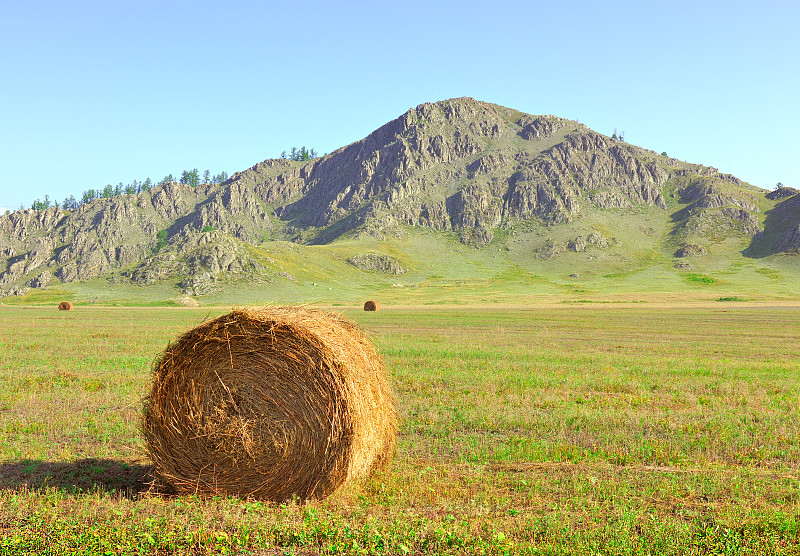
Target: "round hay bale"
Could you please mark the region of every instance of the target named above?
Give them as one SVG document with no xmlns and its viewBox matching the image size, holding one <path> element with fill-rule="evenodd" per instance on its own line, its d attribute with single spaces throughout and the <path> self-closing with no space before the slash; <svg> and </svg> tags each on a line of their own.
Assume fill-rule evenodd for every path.
<svg viewBox="0 0 800 556">
<path fill-rule="evenodd" d="M 364 307 L 364 311 L 375 311 L 379 310 L 380 306 L 380 305 L 377 301 L 369 300 L 365 302 Z"/>
<path fill-rule="evenodd" d="M 58 310 L 63 311 L 68 311 L 73 309 L 73 305 L 71 302 L 67 301 L 62 301 L 58 306 Z"/>
<path fill-rule="evenodd" d="M 153 369 L 153 381 L 142 423 L 143 434 L 158 477 L 180 492 L 281 501 L 296 496 L 302 499 L 318 499 L 330 494 L 350 480 L 366 476 L 390 463 L 396 447 L 396 410 L 383 363 L 357 325 L 338 316 L 306 308 L 276 307 L 258 311 L 236 310 L 191 329 L 167 347 Z"/>
</svg>

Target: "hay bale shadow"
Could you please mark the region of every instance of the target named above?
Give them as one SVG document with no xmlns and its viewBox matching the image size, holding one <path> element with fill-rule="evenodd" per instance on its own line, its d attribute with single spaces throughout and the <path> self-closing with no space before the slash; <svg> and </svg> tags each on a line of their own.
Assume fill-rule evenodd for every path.
<svg viewBox="0 0 800 556">
<path fill-rule="evenodd" d="M 47 462 L 40 460 L 21 460 L 17 462 L 8 462 L 0 464 L 0 489 L 42 491 L 52 488 L 71 493 L 90 492 L 98 491 L 116 494 L 124 498 L 134 499 L 150 489 L 153 480 L 152 465 L 140 465 L 114 460 L 89 458 L 68 462 Z"/>
</svg>

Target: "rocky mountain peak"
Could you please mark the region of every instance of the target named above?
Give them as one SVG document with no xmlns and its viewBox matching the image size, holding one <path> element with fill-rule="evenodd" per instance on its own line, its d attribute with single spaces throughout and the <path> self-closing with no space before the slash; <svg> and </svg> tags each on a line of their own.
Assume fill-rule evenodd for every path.
<svg viewBox="0 0 800 556">
<path fill-rule="evenodd" d="M 137 194 L 96 200 L 72 210 L 19 211 L 0 217 L 0 292 L 13 293 L 50 284 L 107 276 L 144 284 L 171 279 L 187 293 L 201 294 L 228 274 L 245 273 L 265 279 L 270 274 L 248 255 L 248 248 L 271 238 L 320 244 L 351 234 L 384 238 L 401 235 L 408 226 L 456 233 L 464 244 L 482 248 L 493 241 L 497 229 L 512 230 L 519 222 L 554 227 L 578 221 L 593 211 L 641 209 L 663 211 L 676 204 L 674 239 L 687 245 L 702 244 L 704 234 L 735 233 L 744 238 L 757 238 L 764 231 L 758 214 L 763 192 L 711 167 L 684 163 L 606 136 L 573 121 L 550 115 L 533 115 L 466 97 L 418 105 L 363 138 L 326 156 L 303 162 L 271 158 L 235 174 L 223 184 L 188 185 L 171 183 Z M 772 249 L 797 249 L 791 187 L 767 197 L 775 202 L 783 199 L 785 237 Z M 575 239 L 568 249 L 580 253 L 587 242 Z"/>
</svg>

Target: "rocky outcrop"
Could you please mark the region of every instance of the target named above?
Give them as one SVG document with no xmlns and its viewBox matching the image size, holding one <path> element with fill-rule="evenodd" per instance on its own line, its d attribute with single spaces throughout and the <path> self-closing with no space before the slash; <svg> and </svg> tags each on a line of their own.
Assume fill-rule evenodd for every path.
<svg viewBox="0 0 800 556">
<path fill-rule="evenodd" d="M 545 260 L 552 259 L 560 255 L 565 252 L 566 248 L 564 244 L 557 242 L 552 239 L 547 239 L 542 246 L 535 250 L 534 254 L 537 258 Z"/>
<path fill-rule="evenodd" d="M 37 276 L 26 283 L 26 286 L 33 288 L 42 288 L 46 287 L 49 283 L 53 281 L 53 276 L 50 272 L 45 270 Z"/>
<path fill-rule="evenodd" d="M 468 185 L 446 200 L 447 213 L 450 217 L 451 228 L 465 232 L 471 232 L 471 238 L 462 233 L 462 242 L 480 246 L 488 244 L 492 238 L 491 229 L 497 227 L 501 223 L 502 211 L 502 201 L 485 185 L 476 183 Z"/>
<path fill-rule="evenodd" d="M 359 269 L 365 271 L 370 271 L 393 275 L 398 275 L 407 272 L 407 269 L 402 267 L 402 265 L 394 258 L 384 254 L 368 253 L 366 254 L 359 254 L 347 259 L 347 262 Z"/>
<path fill-rule="evenodd" d="M 559 118 L 543 116 L 536 117 L 525 115 L 515 122 L 522 128 L 517 134 L 522 138 L 528 140 L 540 139 L 552 136 L 557 130 L 565 126 L 565 121 Z"/>
<path fill-rule="evenodd" d="M 800 250 L 800 222 L 797 225 L 789 229 L 778 241 L 775 246 L 775 250 L 779 252 L 791 252 Z"/>
<path fill-rule="evenodd" d="M 181 290 L 183 295 L 206 295 L 219 290 L 221 284 L 243 279 L 258 283 L 270 281 L 272 273 L 249 255 L 242 242 L 220 231 L 204 232 L 186 238 L 181 244 L 171 244 L 143 261 L 132 269 L 123 271 L 120 275 L 136 284 L 144 286 L 164 281 L 173 281 Z"/>
<path fill-rule="evenodd" d="M 695 208 L 710 208 L 737 207 L 750 212 L 759 212 L 755 196 L 741 189 L 734 189 L 722 184 L 720 178 L 715 176 L 710 179 L 706 178 L 695 181 L 680 191 L 681 196 L 692 203 Z"/>
<path fill-rule="evenodd" d="M 771 191 L 765 195 L 766 198 L 772 200 L 783 200 L 798 194 L 800 190 L 790 187 L 783 186 L 775 189 Z"/>
<path fill-rule="evenodd" d="M 690 213 L 687 217 L 682 220 L 676 228 L 675 235 L 683 239 L 696 238 L 705 238 L 716 242 L 732 236 L 739 236 L 745 238 L 754 238 L 763 232 L 763 228 L 758 218 L 744 209 L 727 207 L 716 210 L 704 210 Z"/>
<path fill-rule="evenodd" d="M 680 180 L 683 186 L 678 188 L 678 193 L 686 206 L 672 216 L 676 223 L 672 234 L 681 247 L 676 251 L 676 256 L 685 256 L 699 254 L 692 252 L 691 246 L 702 244 L 717 243 L 731 237 L 738 237 L 752 240 L 760 236 L 764 230 L 759 217 L 758 199 L 755 194 L 737 185 L 730 176 L 705 172 L 700 175 L 687 175 Z M 689 251 L 684 255 L 680 255 L 685 247 L 689 247 Z"/>
<path fill-rule="evenodd" d="M 592 247 L 600 249 L 604 249 L 612 243 L 601 234 L 595 231 L 588 235 L 588 237 L 581 235 L 577 236 L 574 240 L 567 242 L 567 248 L 572 251 L 578 252 L 582 252 Z"/>
<path fill-rule="evenodd" d="M 468 177 L 472 179 L 478 176 L 491 173 L 513 164 L 513 160 L 501 152 L 485 154 L 466 166 Z"/>
<path fill-rule="evenodd" d="M 18 211 L 5 215 L 0 216 L 0 239 L 4 244 L 5 249 L 9 243 L 26 241 L 30 238 L 45 233 L 52 233 L 63 216 L 63 212 L 55 207 L 37 211 L 31 209 Z"/>
<path fill-rule="evenodd" d="M 682 258 L 696 256 L 706 255 L 708 252 L 706 248 L 702 246 L 694 244 L 687 244 L 678 249 L 675 253 L 675 257 Z"/>
<path fill-rule="evenodd" d="M 770 216 L 773 221 L 776 228 L 783 231 L 774 246 L 774 252 L 785 253 L 798 252 L 800 249 L 800 195 L 794 195 L 781 197 L 783 200 L 775 206 Z"/>
<path fill-rule="evenodd" d="M 580 210 L 577 192 L 574 184 L 563 179 L 565 173 L 556 171 L 549 161 L 543 161 L 542 163 L 515 173 L 509 180 L 510 186 L 504 198 L 504 214 L 509 217 L 519 219 L 538 218 L 547 223 L 569 222 Z"/>
</svg>

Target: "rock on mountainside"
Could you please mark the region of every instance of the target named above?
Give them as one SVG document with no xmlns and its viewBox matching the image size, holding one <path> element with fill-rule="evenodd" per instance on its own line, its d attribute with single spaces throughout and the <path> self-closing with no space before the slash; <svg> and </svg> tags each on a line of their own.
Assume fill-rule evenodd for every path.
<svg viewBox="0 0 800 556">
<path fill-rule="evenodd" d="M 355 255 L 347 259 L 347 262 L 360 270 L 380 272 L 385 274 L 398 275 L 408 271 L 408 269 L 402 267 L 400 263 L 394 258 L 383 254 L 369 253 Z"/>
<path fill-rule="evenodd" d="M 401 235 L 405 227 L 414 226 L 455 233 L 466 244 L 481 248 L 492 242 L 498 229 L 511 230 L 515 222 L 534 222 L 545 227 L 568 224 L 589 212 L 637 208 L 659 211 L 673 210 L 674 229 L 664 231 L 677 248 L 707 245 L 726 237 L 757 238 L 763 233 L 762 209 L 765 192 L 706 166 L 684 163 L 600 134 L 576 122 L 552 116 L 535 116 L 468 98 L 419 105 L 365 137 L 326 156 L 305 162 L 269 159 L 237 174 L 223 184 L 204 184 L 195 188 L 175 183 L 137 194 L 96 200 L 71 211 L 56 209 L 19 211 L 0 217 L 0 295 L 104 276 L 145 285 L 169 279 L 187 294 L 203 295 L 236 275 L 271 280 L 278 276 L 249 256 L 248 247 L 272 238 L 321 245 L 348 234 L 383 238 Z M 780 220 L 784 235 L 769 249 L 780 251 L 800 250 L 800 196 L 789 193 L 769 201 L 781 215 L 764 221 Z M 587 242 L 583 237 L 568 249 L 581 252 Z"/>
<path fill-rule="evenodd" d="M 776 250 L 784 252 L 795 252 L 800 251 L 800 195 L 796 192 L 794 195 L 786 197 L 779 197 L 783 200 L 777 205 L 773 211 L 775 217 L 783 226 L 784 230 L 779 239 L 776 245 Z"/>
</svg>

